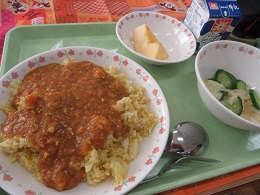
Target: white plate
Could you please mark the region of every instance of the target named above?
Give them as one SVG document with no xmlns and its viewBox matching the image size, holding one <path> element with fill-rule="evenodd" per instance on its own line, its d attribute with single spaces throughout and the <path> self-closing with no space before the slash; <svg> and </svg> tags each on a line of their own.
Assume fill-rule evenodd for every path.
<svg viewBox="0 0 260 195">
<path fill-rule="evenodd" d="M 21 80 L 26 73 L 39 66 L 43 66 L 47 64 L 56 62 L 60 63 L 67 57 L 75 59 L 79 61 L 86 60 L 101 66 L 109 65 L 113 65 L 119 68 L 119 72 L 127 73 L 129 79 L 133 81 L 135 85 L 143 86 L 151 100 L 150 107 L 155 111 L 159 118 L 159 122 L 148 137 L 143 140 L 140 145 L 140 153 L 136 159 L 130 163 L 127 177 L 123 184 L 118 186 L 112 186 L 112 179 L 108 179 L 94 187 L 86 183 L 82 183 L 73 189 L 60 192 L 53 190 L 38 182 L 33 178 L 29 172 L 18 163 L 10 164 L 7 155 L 0 150 L 0 186 L 6 191 L 11 194 L 28 194 L 32 193 L 44 195 L 65 194 L 81 195 L 84 194 L 125 194 L 139 184 L 153 168 L 160 158 L 164 150 L 169 134 L 169 113 L 167 103 L 163 93 L 154 78 L 142 67 L 130 59 L 124 56 L 114 52 L 99 48 L 80 46 L 76 47 L 62 48 L 42 53 L 32 57 L 20 63 L 5 74 L 0 80 L 0 104 L 8 101 L 10 90 L 9 83 L 14 80 Z M 0 111 L 0 123 L 1 125 L 6 117 L 4 113 Z"/>
<path fill-rule="evenodd" d="M 194 54 L 196 47 L 196 41 L 194 36 L 192 32 L 181 22 L 176 19 L 166 15 L 154 12 L 149 12 L 144 11 L 140 12 L 136 12 L 128 14 L 124 16 L 117 22 L 116 29 L 116 33 L 119 40 L 129 51 L 137 57 L 146 62 L 157 65 L 163 65 L 175 63 L 183 61 L 189 58 Z M 156 60 L 142 55 L 134 50 L 133 41 L 133 33 L 134 29 L 142 24 L 146 24 L 161 43 L 162 43 L 169 55 L 169 58 L 162 60 Z"/>
</svg>

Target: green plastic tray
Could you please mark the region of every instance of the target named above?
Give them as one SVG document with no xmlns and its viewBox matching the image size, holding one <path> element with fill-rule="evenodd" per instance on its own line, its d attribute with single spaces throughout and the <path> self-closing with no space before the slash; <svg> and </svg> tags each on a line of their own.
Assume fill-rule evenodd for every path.
<svg viewBox="0 0 260 195">
<path fill-rule="evenodd" d="M 136 59 L 124 48 L 118 40 L 115 33 L 115 23 L 86 23 L 84 24 L 70 24 L 26 26 L 17 27 L 9 31 L 6 36 L 1 68 L 0 75 L 2 75 L 18 63 L 27 58 L 44 51 L 51 49 L 59 40 L 63 40 L 64 46 L 77 46 L 81 45 L 106 48 L 104 49 L 116 50 L 120 53 L 134 60 L 145 68 L 156 80 L 162 89 L 166 97 L 170 111 L 171 127 L 182 121 L 193 121 L 202 125 L 208 133 L 209 137 L 209 146 L 202 156 L 220 160 L 223 162 L 214 164 L 191 161 L 186 161 L 175 167 L 158 179 L 146 184 L 139 185 L 128 194 L 152 194 L 161 192 L 225 174 L 260 163 L 260 132 L 252 132 L 233 128 L 221 122 L 212 115 L 204 105 L 199 96 L 194 68 L 195 56 L 181 63 L 164 66 L 149 65 Z M 168 159 L 164 155 L 158 163 L 158 168 Z"/>
</svg>

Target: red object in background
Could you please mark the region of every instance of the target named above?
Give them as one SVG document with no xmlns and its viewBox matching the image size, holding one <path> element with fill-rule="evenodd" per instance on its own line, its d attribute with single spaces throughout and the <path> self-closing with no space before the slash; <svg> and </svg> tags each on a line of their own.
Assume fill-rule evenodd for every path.
<svg viewBox="0 0 260 195">
<path fill-rule="evenodd" d="M 77 21 L 77 16 L 73 6 L 73 0 L 59 1 L 61 0 L 53 0 L 53 6 L 55 13 L 56 23 L 76 23 Z"/>
</svg>

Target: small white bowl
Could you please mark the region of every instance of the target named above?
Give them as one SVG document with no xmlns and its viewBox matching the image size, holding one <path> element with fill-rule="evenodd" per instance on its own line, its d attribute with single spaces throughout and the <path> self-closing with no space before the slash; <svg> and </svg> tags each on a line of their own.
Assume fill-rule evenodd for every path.
<svg viewBox="0 0 260 195">
<path fill-rule="evenodd" d="M 196 47 L 196 41 L 194 36 L 192 32 L 181 22 L 176 19 L 166 15 L 154 12 L 141 11 L 128 14 L 124 16 L 117 22 L 116 29 L 116 33 L 119 40 L 130 52 L 145 62 L 152 64 L 159 65 L 163 65 L 175 63 L 183 61 L 189 58 L 194 54 Z M 133 33 L 134 29 L 142 24 L 146 24 L 150 29 L 159 41 L 162 43 L 169 55 L 168 59 L 162 60 L 158 60 L 151 58 L 145 56 L 135 51 L 133 43 Z"/>
<path fill-rule="evenodd" d="M 213 96 L 204 83 L 204 80 L 213 76 L 218 69 L 223 69 L 233 74 L 237 78 L 243 80 L 247 84 L 251 86 L 255 86 L 259 94 L 260 90 L 260 49 L 244 43 L 225 40 L 212 42 L 202 47 L 199 51 L 196 57 L 195 64 L 195 73 L 196 71 L 198 89 L 203 102 L 210 111 L 216 117 L 220 120 L 229 125 L 240 129 L 260 131 L 260 125 L 249 121 L 237 115 L 228 109 Z"/>
</svg>

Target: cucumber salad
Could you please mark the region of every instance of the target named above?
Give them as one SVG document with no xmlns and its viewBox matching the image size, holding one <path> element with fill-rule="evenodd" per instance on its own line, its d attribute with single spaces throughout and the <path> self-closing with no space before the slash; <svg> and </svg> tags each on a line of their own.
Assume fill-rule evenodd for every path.
<svg viewBox="0 0 260 195">
<path fill-rule="evenodd" d="M 218 69 L 213 77 L 208 79 L 204 80 L 206 86 L 216 99 L 217 99 L 225 106 L 236 114 L 252 122 L 256 123 L 260 123 L 260 100 L 257 91 L 254 87 L 251 87 L 242 80 L 239 79 L 229 72 L 222 69 Z"/>
</svg>

